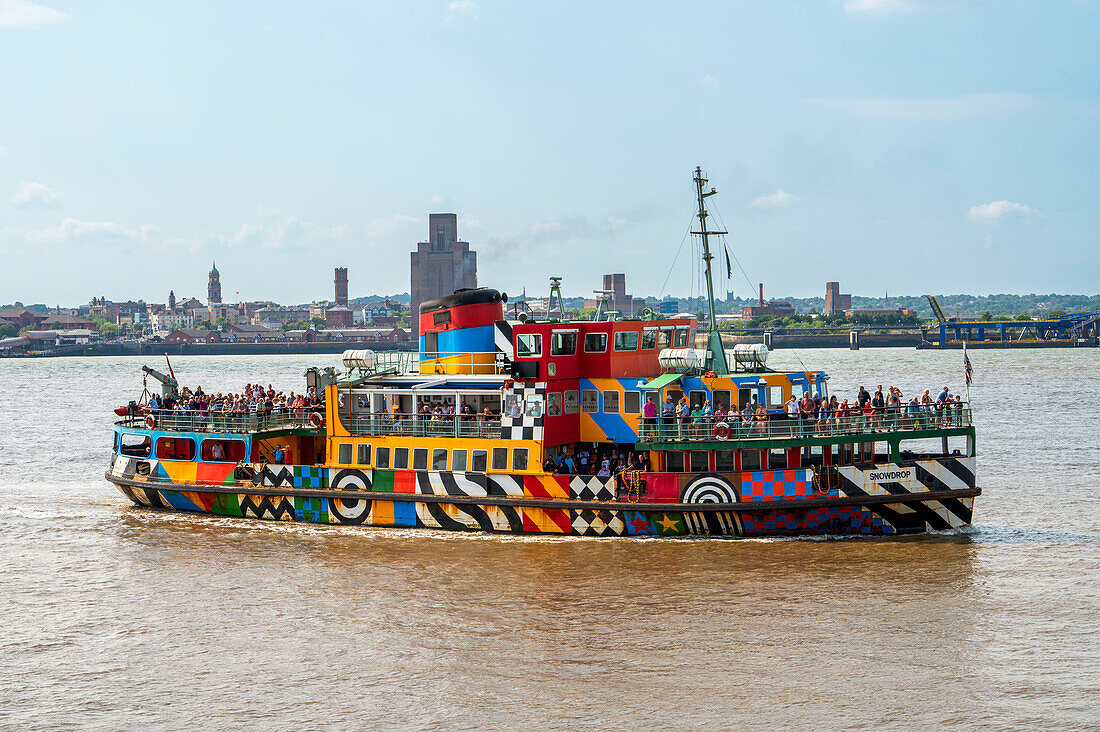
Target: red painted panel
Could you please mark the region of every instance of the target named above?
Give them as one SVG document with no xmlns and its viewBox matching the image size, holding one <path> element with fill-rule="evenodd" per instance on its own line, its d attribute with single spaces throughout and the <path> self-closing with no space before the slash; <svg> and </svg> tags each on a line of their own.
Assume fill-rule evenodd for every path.
<svg viewBox="0 0 1100 732">
<path fill-rule="evenodd" d="M 199 484 L 220 485 L 224 482 L 231 472 L 235 469 L 236 465 L 231 463 L 209 463 L 199 462 L 196 467 L 196 480 Z"/>
<path fill-rule="evenodd" d="M 495 321 L 503 319 L 503 304 L 498 302 L 491 303 L 475 303 L 419 314 L 420 333 L 440 332 L 471 327 L 479 327 L 493 325 Z M 450 322 L 436 325 L 434 321 L 435 314 L 441 312 L 450 312 Z"/>
<path fill-rule="evenodd" d="M 395 471 L 394 476 L 394 493 L 416 494 L 416 480 L 414 471 Z"/>
<path fill-rule="evenodd" d="M 680 474 L 672 473 L 667 474 L 657 473 L 641 473 L 640 479 L 645 481 L 645 492 L 638 495 L 624 486 L 620 488 L 620 501 L 625 502 L 655 503 L 678 502 L 680 497 Z"/>
</svg>

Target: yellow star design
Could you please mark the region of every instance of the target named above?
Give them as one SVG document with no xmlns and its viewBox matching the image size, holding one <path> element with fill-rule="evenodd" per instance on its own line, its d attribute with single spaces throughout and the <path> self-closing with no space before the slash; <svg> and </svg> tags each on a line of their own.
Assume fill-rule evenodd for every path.
<svg viewBox="0 0 1100 732">
<path fill-rule="evenodd" d="M 657 522 L 663 531 L 675 531 L 679 529 L 679 519 L 670 518 L 667 514 L 662 514 L 662 518 Z"/>
</svg>

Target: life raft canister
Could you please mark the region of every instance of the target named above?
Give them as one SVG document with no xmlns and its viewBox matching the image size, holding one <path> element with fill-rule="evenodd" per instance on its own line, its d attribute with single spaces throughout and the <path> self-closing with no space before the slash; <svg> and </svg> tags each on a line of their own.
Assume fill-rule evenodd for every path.
<svg viewBox="0 0 1100 732">
<path fill-rule="evenodd" d="M 728 439 L 730 435 L 730 425 L 726 422 L 723 421 L 716 424 L 713 431 L 713 435 L 718 439 L 723 441 Z"/>
<path fill-rule="evenodd" d="M 318 412 L 312 412 L 308 420 L 311 425 L 316 428 L 321 428 L 324 424 L 324 417 Z"/>
<path fill-rule="evenodd" d="M 150 430 L 155 429 L 157 423 L 156 418 L 153 414 L 147 414 L 144 421 L 146 428 Z"/>
</svg>

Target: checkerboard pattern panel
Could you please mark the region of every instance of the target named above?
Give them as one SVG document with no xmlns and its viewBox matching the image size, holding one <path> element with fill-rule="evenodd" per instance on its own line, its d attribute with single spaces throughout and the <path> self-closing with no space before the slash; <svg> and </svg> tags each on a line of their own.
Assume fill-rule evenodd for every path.
<svg viewBox="0 0 1100 732">
<path fill-rule="evenodd" d="M 846 507 L 826 507 L 785 511 L 778 510 L 746 512 L 741 515 L 744 535 L 756 537 L 815 535 L 891 535 L 895 533 L 894 527 L 880 517 L 861 507 L 850 506 Z"/>
<path fill-rule="evenodd" d="M 328 483 L 327 471 L 325 468 L 305 466 L 294 466 L 293 473 L 292 484 L 294 488 L 326 488 Z"/>
<path fill-rule="evenodd" d="M 814 496 L 811 469 L 789 469 L 780 470 L 757 471 L 743 475 L 741 487 L 741 501 L 772 501 L 810 498 Z"/>
<path fill-rule="evenodd" d="M 501 418 L 501 440 L 543 440 L 544 415 L 534 417 L 525 413 L 518 417 L 512 417 L 504 413 Z M 545 397 L 547 389 L 545 382 L 538 382 L 530 386 L 522 384 L 514 384 L 509 393 L 517 396 L 521 404 L 526 405 L 528 397 L 536 397 L 542 401 L 545 410 Z M 507 395 L 504 403 L 507 404 Z"/>
</svg>

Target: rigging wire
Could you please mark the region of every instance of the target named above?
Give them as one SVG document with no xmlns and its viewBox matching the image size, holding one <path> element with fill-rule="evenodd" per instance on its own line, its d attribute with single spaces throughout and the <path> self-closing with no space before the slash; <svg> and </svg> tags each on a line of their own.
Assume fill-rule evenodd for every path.
<svg viewBox="0 0 1100 732">
<path fill-rule="evenodd" d="M 690 220 L 676 254 L 671 264 L 663 284 L 659 295 L 659 299 L 663 298 L 668 281 L 674 269 L 679 256 L 682 251 L 684 244 L 687 240 L 690 234 L 692 226 Z"/>
</svg>

